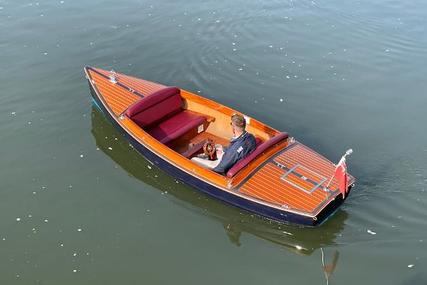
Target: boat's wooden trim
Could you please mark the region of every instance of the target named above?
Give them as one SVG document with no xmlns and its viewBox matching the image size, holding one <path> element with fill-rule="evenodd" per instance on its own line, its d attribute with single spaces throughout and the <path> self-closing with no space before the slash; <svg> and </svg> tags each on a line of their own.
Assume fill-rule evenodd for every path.
<svg viewBox="0 0 427 285">
<path fill-rule="evenodd" d="M 214 124 L 210 127 L 213 133 L 220 133 L 224 137 L 230 137 L 231 129 L 224 129 L 224 126 L 228 126 L 230 121 L 231 116 L 236 113 L 241 113 L 234 110 L 228 107 L 211 100 L 194 94 L 186 90 L 181 89 L 181 96 L 186 99 L 187 108 L 191 110 L 196 110 L 199 112 L 204 113 L 216 118 L 216 124 Z M 248 123 L 247 126 L 247 131 L 265 140 L 266 140 L 276 135 L 280 132 L 244 114 Z"/>
</svg>

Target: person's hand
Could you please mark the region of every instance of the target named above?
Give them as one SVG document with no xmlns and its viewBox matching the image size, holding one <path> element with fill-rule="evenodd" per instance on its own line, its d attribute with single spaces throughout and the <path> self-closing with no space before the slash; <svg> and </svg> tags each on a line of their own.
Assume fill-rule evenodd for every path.
<svg viewBox="0 0 427 285">
<path fill-rule="evenodd" d="M 217 155 L 219 155 L 223 153 L 223 146 L 219 144 L 215 145 L 217 153 Z"/>
</svg>

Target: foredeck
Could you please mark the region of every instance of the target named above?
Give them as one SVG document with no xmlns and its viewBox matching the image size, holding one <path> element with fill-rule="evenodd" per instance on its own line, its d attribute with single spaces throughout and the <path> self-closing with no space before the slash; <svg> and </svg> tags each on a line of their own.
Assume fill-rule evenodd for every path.
<svg viewBox="0 0 427 285">
<path fill-rule="evenodd" d="M 117 84 L 111 84 L 108 77 L 112 74 L 105 70 L 93 68 L 87 68 L 94 83 L 98 89 L 102 97 L 106 104 L 113 112 L 117 116 L 124 112 L 128 107 L 143 97 L 152 93 L 165 87 L 164 85 L 133 77 L 122 74 L 116 76 Z"/>
</svg>

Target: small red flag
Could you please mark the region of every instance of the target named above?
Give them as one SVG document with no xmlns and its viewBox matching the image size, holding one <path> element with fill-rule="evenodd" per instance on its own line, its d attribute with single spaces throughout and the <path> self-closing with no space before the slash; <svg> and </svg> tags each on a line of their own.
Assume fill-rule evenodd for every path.
<svg viewBox="0 0 427 285">
<path fill-rule="evenodd" d="M 337 165 L 335 171 L 334 176 L 338 181 L 338 187 L 343 196 L 344 199 L 347 192 L 348 188 L 348 183 L 347 170 L 346 166 L 345 159 L 341 159 L 339 163 Z"/>
</svg>

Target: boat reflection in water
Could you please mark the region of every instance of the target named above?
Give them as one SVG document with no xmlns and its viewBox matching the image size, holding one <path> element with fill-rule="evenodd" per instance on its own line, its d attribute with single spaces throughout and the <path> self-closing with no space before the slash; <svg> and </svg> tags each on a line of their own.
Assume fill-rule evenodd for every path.
<svg viewBox="0 0 427 285">
<path fill-rule="evenodd" d="M 92 106 L 92 133 L 100 150 L 101 150 L 132 176 L 145 183 L 176 198 L 179 203 L 200 214 L 206 215 L 221 222 L 230 241 L 237 246 L 241 245 L 241 236 L 246 233 L 274 243 L 287 248 L 299 254 L 309 255 L 317 249 L 334 244 L 334 240 L 341 231 L 347 218 L 347 213 L 340 209 L 334 216 L 334 218 L 318 228 L 304 228 L 282 224 L 259 217 L 234 207 L 229 206 L 205 195 L 182 184 L 177 184 L 174 179 L 149 162 L 135 150 L 129 144 L 120 134 L 106 119 L 96 106 Z M 114 151 L 109 150 L 112 144 L 114 140 Z M 152 168 L 148 172 L 148 167 Z"/>
</svg>

